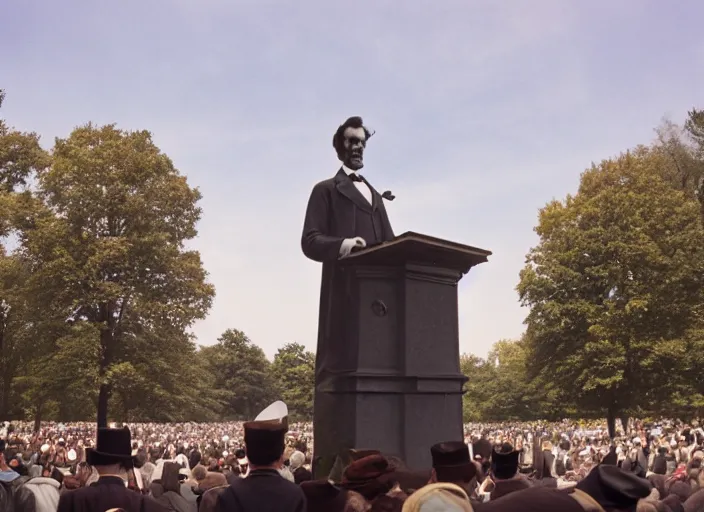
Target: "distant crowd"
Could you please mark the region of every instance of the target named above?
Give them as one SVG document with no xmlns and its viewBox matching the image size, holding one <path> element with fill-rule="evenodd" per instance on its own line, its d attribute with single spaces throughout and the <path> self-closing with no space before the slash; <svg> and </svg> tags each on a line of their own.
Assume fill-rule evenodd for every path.
<svg viewBox="0 0 704 512">
<path fill-rule="evenodd" d="M 268 476 L 268 485 L 281 486 L 277 477 L 298 489 L 305 510 L 409 510 L 417 501 L 438 500 L 448 506 L 443 510 L 518 510 L 531 510 L 532 503 L 541 510 L 569 510 L 569 505 L 600 507 L 604 510 L 704 511 L 704 431 L 698 422 L 667 420 L 647 422 L 633 420 L 612 439 L 603 421 L 567 421 L 557 422 L 472 423 L 464 426 L 465 439 L 445 441 L 429 448 L 433 462 L 432 472 L 409 469 L 399 457 L 374 450 L 351 449 L 329 475 L 315 479 L 312 473 L 314 442 L 311 423 L 285 424 L 285 428 L 252 422 L 112 425 L 102 431 L 92 423 L 43 423 L 37 433 L 32 423 L 5 423 L 0 431 L 2 441 L 0 510 L 52 512 L 76 509 L 76 503 L 62 509 L 59 504 L 74 500 L 72 491 L 93 489 L 111 482 L 162 511 L 193 512 L 224 510 L 233 489 L 250 494 L 257 476 Z M 124 445 L 122 455 L 106 449 L 107 442 Z M 35 508 L 24 508 L 31 501 Z"/>
</svg>

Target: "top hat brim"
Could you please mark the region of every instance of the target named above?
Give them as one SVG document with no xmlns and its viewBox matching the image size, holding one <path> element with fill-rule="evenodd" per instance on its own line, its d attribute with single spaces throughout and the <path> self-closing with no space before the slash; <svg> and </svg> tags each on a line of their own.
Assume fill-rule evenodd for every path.
<svg viewBox="0 0 704 512">
<path fill-rule="evenodd" d="M 451 463 L 447 463 L 443 462 L 434 463 L 433 466 L 435 468 L 455 468 L 469 466 L 474 464 L 471 460 L 467 460 L 467 461 Z"/>
<path fill-rule="evenodd" d="M 92 449 L 86 449 L 86 462 L 91 466 L 101 466 L 117 464 L 121 464 L 129 469 L 133 467 L 134 462 L 132 455 L 119 455 L 102 452 Z"/>
</svg>

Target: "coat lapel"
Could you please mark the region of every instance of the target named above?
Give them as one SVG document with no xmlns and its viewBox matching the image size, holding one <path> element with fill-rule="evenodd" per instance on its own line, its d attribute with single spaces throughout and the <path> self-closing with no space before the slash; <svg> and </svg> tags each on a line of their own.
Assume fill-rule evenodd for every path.
<svg viewBox="0 0 704 512">
<path fill-rule="evenodd" d="M 371 184 L 362 176 L 362 179 L 367 186 L 368 186 L 371 191 L 372 199 L 372 208 L 375 212 L 377 208 L 378 208 L 380 204 L 382 199 L 381 196 Z"/>
<path fill-rule="evenodd" d="M 372 211 L 373 208 L 357 189 L 354 184 L 347 176 L 341 168 L 336 175 L 335 178 L 336 189 L 351 201 L 358 207 L 368 212 Z M 375 203 L 374 193 L 372 193 L 373 201 Z"/>
</svg>

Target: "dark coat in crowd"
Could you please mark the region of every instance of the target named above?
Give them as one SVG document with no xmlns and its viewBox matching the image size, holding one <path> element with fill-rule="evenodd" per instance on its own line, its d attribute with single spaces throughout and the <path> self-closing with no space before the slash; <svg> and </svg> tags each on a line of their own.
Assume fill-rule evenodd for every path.
<svg viewBox="0 0 704 512">
<path fill-rule="evenodd" d="M 115 508 L 120 508 L 128 512 L 164 512 L 164 508 L 151 498 L 127 489 L 122 479 L 118 477 L 102 477 L 94 485 L 62 494 L 58 506 L 57 512 L 103 512 Z"/>
<path fill-rule="evenodd" d="M 252 470 L 247 478 L 236 481 L 219 495 L 216 510 L 220 512 L 306 512 L 306 497 L 299 486 L 285 479 L 275 470 Z"/>
<path fill-rule="evenodd" d="M 0 511 L 10 510 L 18 512 L 35 512 L 36 506 L 34 495 L 28 488 L 24 487 L 24 484 L 30 477 L 21 477 L 12 482 L 8 482 L 0 483 Z"/>
<path fill-rule="evenodd" d="M 296 484 L 300 484 L 304 482 L 309 481 L 313 479 L 312 473 L 304 467 L 299 467 L 293 471 L 294 480 Z"/>
</svg>

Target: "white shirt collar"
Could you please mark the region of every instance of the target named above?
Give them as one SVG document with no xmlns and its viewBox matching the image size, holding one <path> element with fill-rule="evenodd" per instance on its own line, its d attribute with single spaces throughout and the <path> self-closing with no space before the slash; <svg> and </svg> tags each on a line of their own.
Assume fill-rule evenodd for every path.
<svg viewBox="0 0 704 512">
<path fill-rule="evenodd" d="M 349 168 L 345 165 L 343 163 L 342 167 L 343 171 L 349 176 L 352 174 L 357 174 L 358 172 L 353 170 Z"/>
</svg>

